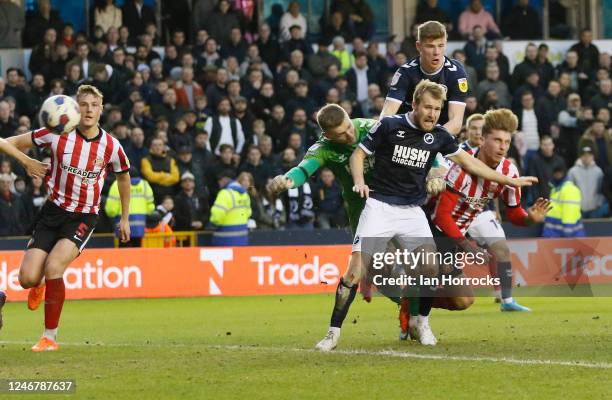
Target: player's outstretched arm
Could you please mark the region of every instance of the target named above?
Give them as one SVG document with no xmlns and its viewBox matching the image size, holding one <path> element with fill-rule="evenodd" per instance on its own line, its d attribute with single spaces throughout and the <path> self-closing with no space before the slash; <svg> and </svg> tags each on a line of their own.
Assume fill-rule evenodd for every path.
<svg viewBox="0 0 612 400">
<path fill-rule="evenodd" d="M 532 207 L 526 210 L 520 206 L 512 207 L 506 207 L 505 210 L 507 218 L 512 224 L 520 226 L 525 226 L 544 222 L 546 215 L 552 208 L 550 199 L 538 198 Z"/>
<path fill-rule="evenodd" d="M 448 116 L 449 120 L 444 126 L 451 134 L 455 136 L 459 134 L 461 130 L 463 123 L 463 119 L 465 108 L 465 104 L 449 103 L 448 106 Z"/>
<path fill-rule="evenodd" d="M 351 156 L 349 162 L 354 184 L 353 191 L 357 193 L 362 197 L 369 198 L 369 187 L 365 184 L 364 175 L 364 161 L 367 156 L 366 152 L 358 146 Z"/>
<path fill-rule="evenodd" d="M 125 243 L 129 241 L 130 239 L 129 211 L 130 205 L 131 181 L 129 172 L 116 174 L 117 180 L 117 184 L 119 191 L 119 195 L 121 203 L 121 216 L 119 225 L 120 235 L 120 240 Z"/>
<path fill-rule="evenodd" d="M 267 186 L 268 191 L 276 195 L 277 195 L 289 189 L 303 185 L 309 177 L 313 175 L 323 164 L 318 158 L 306 158 L 301 161 L 299 165 L 291 169 L 285 174 L 274 177 Z"/>
<path fill-rule="evenodd" d="M 431 168 L 427 176 L 426 181 L 426 190 L 428 194 L 433 196 L 445 191 L 446 187 L 446 182 L 445 177 L 448 171 L 447 167 L 440 165 Z"/>
<path fill-rule="evenodd" d="M 293 181 L 285 175 L 276 175 L 267 185 L 267 191 L 275 195 L 278 195 L 283 192 L 294 187 Z"/>
<path fill-rule="evenodd" d="M 538 198 L 534 204 L 529 208 L 527 210 L 527 216 L 526 220 L 527 224 L 534 224 L 541 223 L 545 220 L 546 215 L 552 208 L 550 199 Z"/>
<path fill-rule="evenodd" d="M 399 101 L 386 98 L 384 103 L 383 108 L 379 117 L 379 120 L 386 116 L 391 116 L 397 114 L 398 111 L 402 103 Z"/>
<path fill-rule="evenodd" d="M 28 133 L 12 137 L 8 139 L 0 138 L 0 151 L 14 158 L 23 165 L 29 176 L 36 176 L 42 178 L 46 175 L 48 165 L 37 160 L 31 158 L 22 152 L 28 150 L 33 146 L 31 137 L 29 133 Z"/>
<path fill-rule="evenodd" d="M 515 187 L 530 186 L 533 184 L 538 182 L 538 178 L 528 176 L 524 177 L 512 178 L 503 175 L 488 166 L 478 159 L 470 155 L 463 150 L 460 150 L 457 154 L 449 157 L 450 159 L 463 167 L 467 172 L 501 184 Z"/>
</svg>

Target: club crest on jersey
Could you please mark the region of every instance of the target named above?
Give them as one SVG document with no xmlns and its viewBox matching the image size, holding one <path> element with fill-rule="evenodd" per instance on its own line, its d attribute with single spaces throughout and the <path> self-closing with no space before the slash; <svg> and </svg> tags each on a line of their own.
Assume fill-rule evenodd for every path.
<svg viewBox="0 0 612 400">
<path fill-rule="evenodd" d="M 94 161 L 94 166 L 102 168 L 103 166 L 104 168 L 104 160 L 99 158 Z"/>
<path fill-rule="evenodd" d="M 466 78 L 461 78 L 459 79 L 458 80 L 458 84 L 459 88 L 462 93 L 466 93 L 468 90 L 468 83 Z"/>
<path fill-rule="evenodd" d="M 428 144 L 432 144 L 434 141 L 434 137 L 432 133 L 426 133 L 423 138 L 425 143 Z"/>
<path fill-rule="evenodd" d="M 413 148 L 396 144 L 393 152 L 392 161 L 398 164 L 410 167 L 424 168 L 425 167 L 430 156 L 430 151 Z"/>
</svg>

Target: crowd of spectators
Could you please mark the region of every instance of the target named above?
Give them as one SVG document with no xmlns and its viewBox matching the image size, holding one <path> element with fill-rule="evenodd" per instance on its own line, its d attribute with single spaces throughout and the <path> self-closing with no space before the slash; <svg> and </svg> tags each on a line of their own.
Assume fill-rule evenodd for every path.
<svg viewBox="0 0 612 400">
<path fill-rule="evenodd" d="M 10 67 L 0 81 L 0 136 L 6 137 L 38 128 L 37 110 L 48 95 L 74 95 L 79 84 L 88 83 L 102 90 L 105 104 L 102 126 L 122 143 L 133 167 L 152 187 L 156 206 L 173 199 L 174 213 L 168 213 L 175 230 L 206 229 L 221 179 L 247 172 L 254 184 L 249 189 L 252 211 L 251 229 L 309 229 L 347 226 L 340 188 L 331 170 L 323 169 L 297 196 L 285 194 L 278 199 L 265 190 L 268 180 L 295 167 L 320 134 L 313 115 L 327 102 L 340 104 L 351 117 L 378 118 L 392 74 L 414 54 L 414 37 L 409 35 L 402 43 L 389 41 L 383 54 L 373 37 L 373 13 L 364 0 L 332 0 L 328 19 L 316 44 L 309 41 L 307 20 L 295 1 L 284 11 L 274 13 L 258 26 L 255 2 L 196 1 L 191 16 L 183 18 L 185 1 L 163 2 L 164 35 L 158 33 L 153 10 L 138 0 L 127 0 L 124 8 L 115 7 L 112 0 L 97 2 L 91 15 L 95 28 L 90 38 L 63 22 L 47 0 L 39 0 L 38 10 L 26 15 L 23 45 L 32 49 L 29 65 L 30 81 L 22 70 Z M 511 107 L 521 122 L 510 155 L 522 172 L 540 177 L 540 184 L 526 191 L 525 202 L 547 195 L 553 170 L 560 165 L 585 193 L 584 216 L 609 216 L 612 169 L 612 83 L 610 79 L 610 54 L 598 52 L 589 30 L 583 30 L 561 64 L 552 66 L 546 44 L 528 43 L 524 59 L 511 70 L 500 38 L 532 39 L 541 35 L 536 24 L 521 24 L 521 32 L 515 32 L 520 18 L 539 18 L 523 0 L 499 23 L 474 0 L 460 17 L 457 29 L 432 0 L 421 3 L 416 22 L 434 18 L 446 24 L 452 36 L 465 39 L 465 46 L 451 55 L 464 63 L 470 79 L 465 116 L 499 107 Z M 0 235 L 23 235 L 46 196 L 42 181 L 28 179 L 19 165 L 5 158 L 0 164 Z M 97 232 L 112 231 L 110 220 L 103 215 Z M 163 58 L 154 48 L 163 45 Z M 105 192 L 113 181 L 110 175 Z"/>
</svg>

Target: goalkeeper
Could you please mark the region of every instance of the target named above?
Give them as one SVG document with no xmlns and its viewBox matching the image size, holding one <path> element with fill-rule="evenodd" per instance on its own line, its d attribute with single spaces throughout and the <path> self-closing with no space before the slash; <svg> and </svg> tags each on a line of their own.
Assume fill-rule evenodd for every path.
<svg viewBox="0 0 612 400">
<path fill-rule="evenodd" d="M 271 192 L 276 194 L 301 185 L 320 168 L 324 166 L 332 170 L 341 186 L 351 229 L 353 236 L 356 230 L 361 212 L 365 204 L 365 200 L 352 190 L 354 185 L 349 166 L 349 159 L 358 144 L 365 138 L 369 131 L 378 121 L 371 119 L 350 119 L 346 111 L 336 104 L 328 104 L 319 110 L 317 114 L 317 121 L 322 131 L 322 135 L 318 141 L 309 148 L 300 164 L 283 175 L 276 176 L 270 183 L 268 188 Z M 355 296 L 360 279 L 365 277 L 364 271 L 352 271 L 349 267 L 339 282 L 336 291 L 335 303 L 331 319 L 330 327 L 339 331 Z M 445 189 L 446 185 L 444 179 L 445 169 L 432 168 L 428 177 L 427 188 L 428 193 L 432 195 L 437 194 Z M 373 167 L 373 158 L 366 158 L 364 166 L 364 174 L 366 185 L 369 181 Z M 369 296 L 367 288 L 361 288 L 367 300 Z M 399 298 L 390 298 L 399 304 Z"/>
</svg>

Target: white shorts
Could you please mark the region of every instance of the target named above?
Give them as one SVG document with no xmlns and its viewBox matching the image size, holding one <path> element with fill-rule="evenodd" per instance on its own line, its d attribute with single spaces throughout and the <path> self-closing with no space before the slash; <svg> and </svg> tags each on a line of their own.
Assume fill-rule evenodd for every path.
<svg viewBox="0 0 612 400">
<path fill-rule="evenodd" d="M 410 250 L 425 244 L 435 245 L 427 218 L 420 206 L 408 206 L 392 205 L 372 198 L 368 198 L 360 217 L 352 248 L 352 252 L 358 252 L 363 251 L 369 254 L 379 251 L 385 251 L 388 241 L 393 239 L 400 248 Z M 381 240 L 372 240 L 377 237 Z"/>
<path fill-rule="evenodd" d="M 481 246 L 485 245 L 489 246 L 501 240 L 506 240 L 506 235 L 499 221 L 497 221 L 496 214 L 491 210 L 486 210 L 488 211 L 481 212 L 474 220 L 468 228 L 467 233 Z"/>
</svg>

